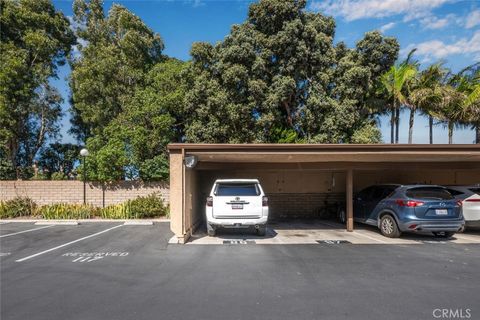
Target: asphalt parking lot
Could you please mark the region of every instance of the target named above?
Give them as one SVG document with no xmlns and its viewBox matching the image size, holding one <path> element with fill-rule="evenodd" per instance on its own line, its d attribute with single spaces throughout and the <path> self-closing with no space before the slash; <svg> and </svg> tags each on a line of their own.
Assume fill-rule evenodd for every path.
<svg viewBox="0 0 480 320">
<path fill-rule="evenodd" d="M 9 223 L 0 225 L 1 319 L 222 319 L 434 319 L 433 310 L 440 308 L 470 310 L 471 320 L 480 318 L 479 295 L 480 244 L 449 241 L 425 241 L 417 245 L 381 243 L 374 244 L 325 242 L 306 244 L 287 244 L 271 245 L 241 241 L 237 241 L 216 245 L 167 245 L 172 234 L 166 221 L 149 226 L 126 226 L 119 222 L 103 223 L 84 223 L 77 226 L 40 226 L 29 223 Z M 468 233 L 472 239 L 480 238 L 479 233 Z"/>
</svg>

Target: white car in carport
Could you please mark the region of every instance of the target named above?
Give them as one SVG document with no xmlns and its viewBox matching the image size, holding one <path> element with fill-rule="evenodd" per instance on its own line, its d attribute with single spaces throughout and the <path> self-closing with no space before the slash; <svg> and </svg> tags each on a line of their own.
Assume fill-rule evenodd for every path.
<svg viewBox="0 0 480 320">
<path fill-rule="evenodd" d="M 473 186 L 447 186 L 448 191 L 457 199 L 462 201 L 462 209 L 466 228 L 471 227 L 480 227 L 480 185 Z"/>
<path fill-rule="evenodd" d="M 257 234 L 265 237 L 269 211 L 268 206 L 268 200 L 260 184 L 259 180 L 255 179 L 220 179 L 215 181 L 209 196 L 206 202 L 206 217 L 207 231 L 209 236 L 214 236 L 218 228 L 255 228 Z"/>
</svg>

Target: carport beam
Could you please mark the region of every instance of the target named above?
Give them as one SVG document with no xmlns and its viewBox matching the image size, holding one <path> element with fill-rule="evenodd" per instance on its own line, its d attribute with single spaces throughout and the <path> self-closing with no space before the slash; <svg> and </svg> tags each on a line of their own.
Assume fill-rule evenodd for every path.
<svg viewBox="0 0 480 320">
<path fill-rule="evenodd" d="M 346 210 L 347 220 L 346 218 L 347 226 L 347 231 L 352 232 L 353 230 L 353 169 L 348 169 L 346 176 Z"/>
</svg>

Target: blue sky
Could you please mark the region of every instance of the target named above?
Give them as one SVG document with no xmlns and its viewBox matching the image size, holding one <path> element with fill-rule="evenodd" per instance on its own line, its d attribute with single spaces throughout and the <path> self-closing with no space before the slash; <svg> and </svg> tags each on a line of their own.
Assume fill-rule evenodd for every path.
<svg viewBox="0 0 480 320">
<path fill-rule="evenodd" d="M 480 61 L 480 1 L 424 0 L 310 0 L 307 6 L 308 10 L 324 13 L 335 17 L 337 25 L 335 42 L 344 41 L 350 46 L 354 46 L 355 42 L 362 38 L 365 32 L 374 29 L 381 30 L 385 35 L 397 37 L 401 46 L 401 55 L 406 55 L 411 48 L 418 48 L 417 58 L 425 65 L 440 60 L 444 61 L 446 66 L 457 72 L 469 64 Z M 106 12 L 113 3 L 120 3 L 140 17 L 148 26 L 161 35 L 165 44 L 165 54 L 184 60 L 188 60 L 191 43 L 195 41 L 206 41 L 214 43 L 223 39 L 228 34 L 232 24 L 243 22 L 246 18 L 250 1 L 234 0 L 227 1 L 219 0 L 169 0 L 131 0 L 127 1 L 105 1 Z M 428 143 L 428 120 L 419 115 L 416 119 L 414 134 L 414 143 Z M 68 110 L 68 86 L 66 80 L 70 71 L 67 66 L 60 69 L 59 79 L 52 81 L 65 98 L 64 110 Z M 474 139 L 474 131 L 467 129 L 454 131 L 454 143 L 472 143 Z M 434 128 L 434 143 L 447 143 L 447 130 L 439 125 Z M 72 15 L 72 1 L 54 1 L 54 6 L 68 16 Z M 401 120 L 400 129 L 400 142 L 407 142 L 407 113 L 403 112 Z M 68 135 L 69 119 L 65 115 L 62 128 L 63 141 L 70 142 L 74 140 Z M 384 140 L 389 141 L 389 125 L 387 117 L 381 119 L 381 129 Z"/>
</svg>

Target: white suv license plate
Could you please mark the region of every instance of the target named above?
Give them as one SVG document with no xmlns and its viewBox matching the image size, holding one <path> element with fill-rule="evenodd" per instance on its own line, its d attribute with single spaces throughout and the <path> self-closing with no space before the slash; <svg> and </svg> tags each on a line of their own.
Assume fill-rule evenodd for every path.
<svg viewBox="0 0 480 320">
<path fill-rule="evenodd" d="M 243 209 L 243 204 L 232 204 L 232 209 Z"/>
<path fill-rule="evenodd" d="M 448 210 L 446 209 L 436 209 L 435 211 L 436 215 L 448 215 Z"/>
</svg>

